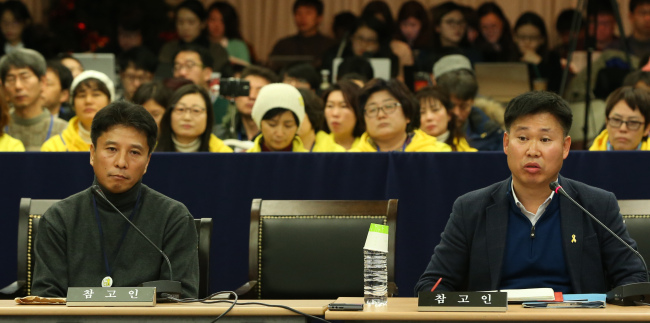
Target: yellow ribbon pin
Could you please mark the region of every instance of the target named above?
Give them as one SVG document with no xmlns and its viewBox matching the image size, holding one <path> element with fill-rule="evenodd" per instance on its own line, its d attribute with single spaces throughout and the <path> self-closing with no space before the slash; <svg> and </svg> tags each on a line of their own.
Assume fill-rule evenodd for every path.
<svg viewBox="0 0 650 323">
<path fill-rule="evenodd" d="M 576 243 L 577 242 L 576 237 L 575 233 L 574 235 L 573 233 L 571 243 Z"/>
</svg>

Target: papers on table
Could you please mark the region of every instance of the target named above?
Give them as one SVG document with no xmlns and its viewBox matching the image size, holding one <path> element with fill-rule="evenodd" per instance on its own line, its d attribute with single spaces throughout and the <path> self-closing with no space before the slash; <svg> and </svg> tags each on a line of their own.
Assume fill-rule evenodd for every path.
<svg viewBox="0 0 650 323">
<path fill-rule="evenodd" d="M 525 302 L 521 305 L 526 308 L 604 308 L 606 303 L 606 294 L 564 294 L 563 297 L 564 301 L 560 302 Z"/>
</svg>

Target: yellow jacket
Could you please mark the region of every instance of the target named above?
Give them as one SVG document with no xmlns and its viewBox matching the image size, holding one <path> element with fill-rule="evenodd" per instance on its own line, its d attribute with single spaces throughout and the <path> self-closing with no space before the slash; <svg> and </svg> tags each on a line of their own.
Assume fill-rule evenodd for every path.
<svg viewBox="0 0 650 323">
<path fill-rule="evenodd" d="M 346 152 L 346 149 L 341 146 L 334 141 L 333 137 L 323 131 L 319 131 L 315 137 L 314 144 L 311 152 Z"/>
<path fill-rule="evenodd" d="M 230 147 L 224 144 L 223 141 L 218 138 L 213 134 L 211 134 L 209 144 L 209 152 L 222 153 L 232 153 L 233 151 Z"/>
<path fill-rule="evenodd" d="M 355 137 L 350 149 L 353 149 L 358 147 L 361 143 L 360 137 Z M 333 133 L 327 133 L 320 131 L 319 132 L 317 135 L 317 136 L 322 133 L 325 134 L 320 136 L 326 136 L 330 138 L 327 140 L 330 140 L 335 143 L 336 143 Z"/>
<path fill-rule="evenodd" d="M 593 144 L 592 145 L 589 149 L 589 151 L 607 151 L 608 149 L 607 150 L 608 141 L 609 137 L 607 129 L 604 129 L 595 139 Z M 640 150 L 645 151 L 646 151 L 650 150 L 650 138 L 646 139 L 648 140 L 642 142 Z"/>
<path fill-rule="evenodd" d="M 457 152 L 475 152 L 479 151 L 477 149 L 470 146 L 466 139 L 464 137 L 459 140 L 458 138 L 454 138 L 454 143 L 456 146 Z"/>
<path fill-rule="evenodd" d="M 20 140 L 16 139 L 5 133 L 0 137 L 0 152 L 24 152 L 25 150 L 23 143 Z"/>
<path fill-rule="evenodd" d="M 300 138 L 296 135 L 293 140 L 292 147 L 292 152 L 309 152 L 309 151 L 305 149 L 302 142 Z M 264 137 L 260 134 L 255 138 L 254 142 L 254 146 L 248 150 L 246 151 L 250 153 L 261 152 L 262 152 L 261 148 L 261 144 L 260 142 L 262 137 Z"/>
<path fill-rule="evenodd" d="M 90 144 L 87 144 L 79 135 L 79 118 L 76 116 L 71 118 L 68 125 L 60 135 L 54 135 L 41 146 L 41 152 L 65 152 L 69 151 L 76 152 L 90 151 Z"/>
<path fill-rule="evenodd" d="M 436 138 L 427 134 L 423 130 L 416 129 L 410 143 L 405 147 L 404 152 L 451 152 L 452 150 L 450 146 L 444 143 L 436 141 Z M 361 143 L 355 148 L 350 149 L 349 152 L 378 152 L 377 147 L 369 136 L 367 132 L 364 132 L 361 137 Z"/>
</svg>

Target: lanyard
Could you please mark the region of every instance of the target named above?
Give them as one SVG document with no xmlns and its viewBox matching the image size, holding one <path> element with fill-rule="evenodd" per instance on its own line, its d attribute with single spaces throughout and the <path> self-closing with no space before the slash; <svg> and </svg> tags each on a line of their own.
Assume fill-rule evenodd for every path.
<svg viewBox="0 0 650 323">
<path fill-rule="evenodd" d="M 407 134 L 407 138 L 403 144 L 402 147 L 401 151 L 404 152 L 406 148 L 411 142 L 413 136 L 411 134 Z M 377 146 L 377 152 L 380 152 L 380 149 L 378 145 Z"/>
<path fill-rule="evenodd" d="M 106 272 L 108 276 L 112 276 L 112 272 L 108 260 L 105 244 L 102 226 L 101 225 L 101 221 L 98 213 L 98 209 L 96 203 L 96 199 L 93 195 L 93 203 L 95 215 L 99 230 L 100 236 L 100 243 L 105 263 Z M 128 220 L 132 220 L 136 212 L 138 207 L 141 194 L 141 189 L 139 189 L 136 201 L 135 206 Z M 125 229 L 121 239 L 117 247 L 117 251 L 119 251 L 127 233 L 130 226 L 127 222 L 127 225 Z"/>
</svg>

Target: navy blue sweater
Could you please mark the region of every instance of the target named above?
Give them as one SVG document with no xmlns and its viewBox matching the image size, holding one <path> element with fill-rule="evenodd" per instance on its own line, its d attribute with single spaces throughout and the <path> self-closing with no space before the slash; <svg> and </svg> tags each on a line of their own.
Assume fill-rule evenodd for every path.
<svg viewBox="0 0 650 323">
<path fill-rule="evenodd" d="M 511 194 L 508 222 L 506 249 L 504 255 L 500 285 L 501 289 L 535 288 L 548 287 L 564 293 L 571 293 L 571 283 L 565 259 L 561 234 L 560 205 L 560 198 L 556 193 L 545 211 L 534 226 L 516 205 Z"/>
</svg>

